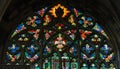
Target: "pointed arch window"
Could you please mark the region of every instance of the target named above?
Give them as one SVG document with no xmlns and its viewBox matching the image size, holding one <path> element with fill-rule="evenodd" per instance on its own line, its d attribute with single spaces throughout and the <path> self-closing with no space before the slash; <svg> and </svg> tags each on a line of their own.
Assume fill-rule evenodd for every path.
<svg viewBox="0 0 120 69">
<path fill-rule="evenodd" d="M 68 69 L 99 69 L 97 68 L 104 69 L 108 68 L 111 69 L 115 69 L 114 61 L 115 59 L 115 52 L 109 42 L 109 38 L 104 31 L 97 21 L 96 22 L 95 18 L 90 15 L 87 15 L 79 9 L 73 8 L 68 8 L 60 4 L 59 4 L 49 8 L 46 7 L 36 12 L 32 15 L 30 16 L 24 21 L 20 23 L 11 35 L 8 41 L 5 52 L 5 58 L 4 63 L 8 65 L 31 65 L 35 69 Z"/>
</svg>

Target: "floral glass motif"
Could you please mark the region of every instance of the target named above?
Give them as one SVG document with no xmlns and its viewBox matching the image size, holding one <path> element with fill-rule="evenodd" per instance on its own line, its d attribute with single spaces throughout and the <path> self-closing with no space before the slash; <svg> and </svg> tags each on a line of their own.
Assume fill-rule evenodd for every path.
<svg viewBox="0 0 120 69">
<path fill-rule="evenodd" d="M 112 47 L 109 43 L 108 41 L 110 40 L 107 35 L 97 21 L 91 15 L 87 14 L 87 15 L 79 9 L 73 8 L 68 8 L 62 4 L 58 4 L 50 8 L 48 7 L 43 8 L 32 15 L 19 24 L 11 35 L 11 36 L 8 41 L 8 43 L 5 49 L 5 58 L 3 63 L 5 64 L 14 65 L 19 65 L 23 64 L 28 65 L 32 65 L 34 69 L 116 69 L 114 62 L 115 58 L 115 52 Z"/>
<path fill-rule="evenodd" d="M 90 54 L 94 49 L 95 48 L 91 46 L 88 44 L 84 44 L 86 45 L 82 47 L 82 49 L 85 53 Z"/>
<path fill-rule="evenodd" d="M 22 31 L 26 29 L 25 25 L 22 23 L 20 24 L 19 24 L 17 28 L 14 33 L 13 33 L 11 37 L 15 36 L 17 34 Z"/>
<path fill-rule="evenodd" d="M 70 38 L 71 37 L 72 40 L 76 39 L 75 38 L 76 30 L 72 29 L 73 30 L 69 30 L 65 32 L 67 36 L 68 34 Z"/>
<path fill-rule="evenodd" d="M 21 54 L 20 50 L 19 52 L 20 48 L 17 44 L 11 44 L 8 46 L 8 50 L 10 50 L 6 52 L 6 56 L 7 60 L 4 62 L 9 62 L 7 63 L 12 62 L 13 63 L 19 61 Z"/>
<path fill-rule="evenodd" d="M 54 30 L 45 30 L 47 29 L 44 30 L 45 38 L 47 41 L 51 36 L 52 35 L 55 33 Z"/>
<path fill-rule="evenodd" d="M 49 15 L 45 15 L 44 20 L 44 24 L 42 25 L 49 25 L 47 24 L 51 22 L 51 17 Z"/>
<path fill-rule="evenodd" d="M 28 31 L 29 33 L 33 35 L 33 36 L 36 40 L 40 37 L 39 36 L 40 29 L 35 29 L 37 30 L 32 30 Z"/>
<path fill-rule="evenodd" d="M 26 34 L 22 34 L 18 35 L 18 41 L 23 42 L 25 42 L 29 40 L 28 35 Z"/>
<path fill-rule="evenodd" d="M 16 52 L 20 49 L 19 46 L 18 46 L 14 44 L 13 44 L 7 48 L 12 52 L 10 53 L 15 53 Z"/>
<path fill-rule="evenodd" d="M 42 18 L 47 9 L 47 7 L 46 7 L 44 8 L 43 8 L 35 13 L 39 14 Z"/>
<path fill-rule="evenodd" d="M 43 54 L 46 55 L 50 54 L 52 51 L 50 47 L 51 46 L 46 46 L 44 49 L 44 50 Z"/>
<path fill-rule="evenodd" d="M 91 62 L 94 58 L 95 60 L 96 54 L 94 53 L 90 54 L 86 54 L 82 53 L 82 55 L 81 55 L 83 59 L 83 60 Z"/>
<path fill-rule="evenodd" d="M 31 46 L 27 46 L 27 48 L 25 52 L 25 55 L 27 59 L 31 62 L 33 62 L 39 58 L 40 54 L 38 51 L 39 51 L 39 47 L 33 44 L 29 45 Z"/>
<path fill-rule="evenodd" d="M 90 35 L 91 41 L 92 42 L 96 44 L 99 44 L 102 40 L 101 36 L 97 34 L 95 34 L 91 36 Z"/>
<path fill-rule="evenodd" d="M 72 55 L 77 56 L 77 51 L 76 47 L 71 47 L 69 51 Z"/>
<path fill-rule="evenodd" d="M 55 41 L 54 40 L 54 45 L 56 45 L 56 47 L 60 50 L 58 51 L 62 51 L 62 48 L 66 45 L 66 41 L 62 36 L 62 34 L 58 34 L 58 35 Z"/>
<path fill-rule="evenodd" d="M 32 17 L 28 17 L 26 22 L 28 26 L 29 25 L 33 27 L 37 27 L 36 26 L 41 23 L 41 21 L 38 16 L 34 16 Z"/>
<path fill-rule="evenodd" d="M 83 16 L 79 18 L 81 19 L 77 22 L 80 24 L 85 28 L 89 28 L 93 27 L 95 23 L 94 22 L 92 18 L 88 16 Z"/>
<path fill-rule="evenodd" d="M 69 20 L 68 20 L 71 24 L 71 25 L 75 26 L 76 25 L 75 20 L 73 15 L 70 15 Z"/>
<path fill-rule="evenodd" d="M 84 40 L 88 37 L 87 36 L 91 34 L 93 32 L 86 30 L 79 30 L 81 38 L 83 39 L 81 40 Z"/>
<path fill-rule="evenodd" d="M 63 24 L 57 24 L 55 25 L 58 30 L 59 30 L 63 29 L 65 25 Z"/>
</svg>

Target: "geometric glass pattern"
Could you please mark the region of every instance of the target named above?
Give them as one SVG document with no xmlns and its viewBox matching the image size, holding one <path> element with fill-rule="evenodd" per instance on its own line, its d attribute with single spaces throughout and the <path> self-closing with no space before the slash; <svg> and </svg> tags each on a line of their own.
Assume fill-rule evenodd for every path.
<svg viewBox="0 0 120 69">
<path fill-rule="evenodd" d="M 7 44 L 7 47 L 5 51 L 5 56 L 4 64 L 11 65 L 32 65 L 33 69 L 115 69 L 115 65 L 113 61 L 115 60 L 115 53 L 112 47 L 109 42 L 109 38 L 108 37 L 100 25 L 98 24 L 96 19 L 90 15 L 87 15 L 79 9 L 73 8 L 68 8 L 60 4 L 51 7 L 47 7 L 43 8 L 27 18 L 17 26 L 17 27 L 11 35 Z"/>
</svg>

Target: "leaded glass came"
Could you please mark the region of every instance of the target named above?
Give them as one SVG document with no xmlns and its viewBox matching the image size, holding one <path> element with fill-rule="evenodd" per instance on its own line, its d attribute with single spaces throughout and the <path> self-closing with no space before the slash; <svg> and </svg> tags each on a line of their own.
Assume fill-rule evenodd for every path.
<svg viewBox="0 0 120 69">
<path fill-rule="evenodd" d="M 109 38 L 97 21 L 93 17 L 89 15 L 85 15 L 85 13 L 81 11 L 77 11 L 80 9 L 72 8 L 68 8 L 60 4 L 59 4 L 49 8 L 46 7 L 34 13 L 34 15 L 30 16 L 18 25 L 16 29 L 12 33 L 7 45 L 7 49 L 4 51 L 6 52 L 5 59 L 4 63 L 8 65 L 33 65 L 33 69 L 66 69 L 115 69 L 114 61 L 115 57 L 115 53 L 112 47 L 109 43 Z"/>
</svg>

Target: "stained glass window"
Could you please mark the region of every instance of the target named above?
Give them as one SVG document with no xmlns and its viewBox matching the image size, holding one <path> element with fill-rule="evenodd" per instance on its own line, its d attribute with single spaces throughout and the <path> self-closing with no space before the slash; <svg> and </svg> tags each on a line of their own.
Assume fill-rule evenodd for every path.
<svg viewBox="0 0 120 69">
<path fill-rule="evenodd" d="M 59 4 L 50 8 L 46 7 L 36 12 L 31 16 L 30 16 L 24 21 L 20 23 L 11 35 L 11 36 L 8 41 L 6 50 L 5 51 L 5 58 L 4 63 L 8 65 L 30 65 L 35 69 L 115 69 L 115 66 L 114 62 L 115 58 L 115 52 L 109 42 L 109 38 L 102 28 L 99 24 L 94 17 L 88 14 L 87 15 L 79 9 L 73 8 L 68 8 L 63 5 Z"/>
</svg>

